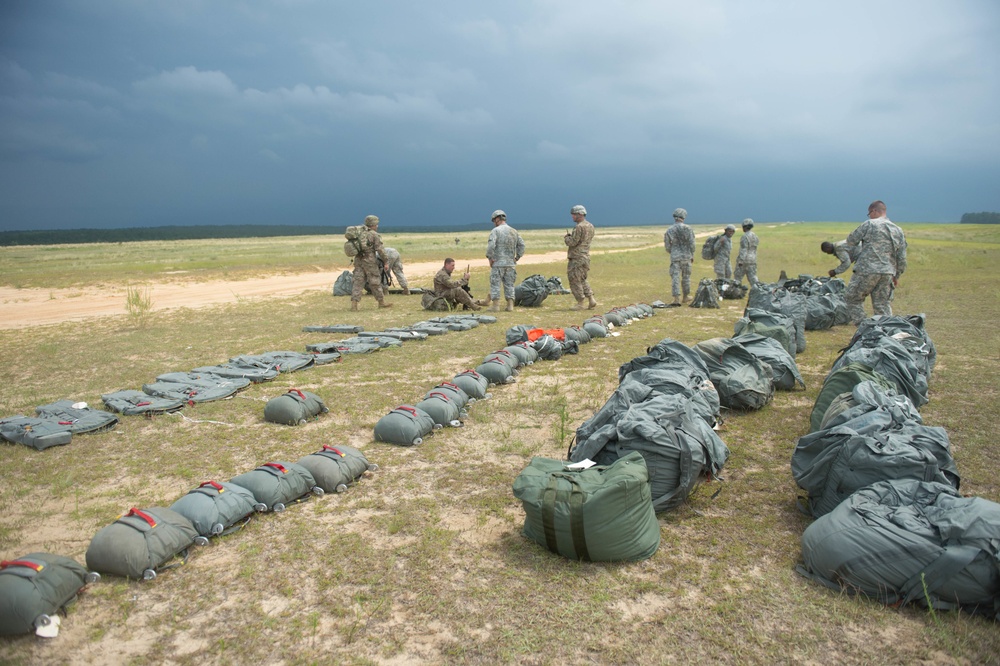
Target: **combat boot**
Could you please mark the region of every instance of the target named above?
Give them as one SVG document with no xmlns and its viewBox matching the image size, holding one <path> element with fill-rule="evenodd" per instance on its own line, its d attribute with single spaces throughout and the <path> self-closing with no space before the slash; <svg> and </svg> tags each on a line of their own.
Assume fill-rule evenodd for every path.
<svg viewBox="0 0 1000 666">
<path fill-rule="evenodd" d="M 491 312 L 498 312 L 499 310 L 499 303 L 497 302 L 492 302 L 488 309 Z"/>
<path fill-rule="evenodd" d="M 482 309 L 482 307 L 474 303 L 472 305 L 468 306 L 469 308 L 470 309 L 474 311 L 478 311 Z"/>
<path fill-rule="evenodd" d="M 387 303 L 384 301 L 379 301 L 378 306 L 378 308 L 388 308 L 392 307 L 392 303 Z"/>
<path fill-rule="evenodd" d="M 491 305 L 491 298 L 487 297 L 486 299 L 478 299 L 474 300 L 474 304 L 480 306 L 485 307 Z"/>
<path fill-rule="evenodd" d="M 674 296 L 672 303 L 669 305 L 674 306 L 680 306 L 681 304 L 678 296 Z"/>
<path fill-rule="evenodd" d="M 591 294 L 589 297 L 588 309 L 595 309 L 598 304 L 594 296 Z"/>
<path fill-rule="evenodd" d="M 574 310 L 582 310 L 586 308 L 585 300 L 583 299 L 579 299 L 576 303 L 571 309 Z"/>
<path fill-rule="evenodd" d="M 408 288 L 404 288 L 402 291 L 402 295 L 406 295 L 406 296 L 410 295 L 410 291 Z"/>
<path fill-rule="evenodd" d="M 684 293 L 682 301 L 682 303 L 686 303 L 690 300 L 690 296 L 689 293 Z"/>
<path fill-rule="evenodd" d="M 511 313 L 514 309 L 514 299 L 510 298 L 506 298 L 506 306 L 505 310 Z"/>
<path fill-rule="evenodd" d="M 351 311 L 358 311 L 358 302 L 353 300 L 351 302 Z"/>
</svg>

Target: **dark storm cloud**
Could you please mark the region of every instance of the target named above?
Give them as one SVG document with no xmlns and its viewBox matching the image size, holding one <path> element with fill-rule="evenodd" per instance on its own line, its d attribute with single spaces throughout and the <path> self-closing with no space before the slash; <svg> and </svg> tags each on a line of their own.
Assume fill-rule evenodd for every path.
<svg viewBox="0 0 1000 666">
<path fill-rule="evenodd" d="M 962 212 L 1000 209 L 994 184 L 1000 175 L 996 30 L 1000 9 L 988 2 L 848 2 L 835 5 L 788 2 L 514 2 L 487 9 L 463 3 L 241 2 L 10 2 L 0 9 L 0 229 L 230 223 L 343 224 L 375 211 L 388 223 L 446 224 L 482 221 L 498 206 L 527 222 L 564 222 L 570 205 L 584 201 L 594 218 L 621 224 L 665 220 L 663 211 L 684 205 L 694 221 L 855 219 L 870 199 L 883 197 L 899 220 L 956 220 Z"/>
</svg>

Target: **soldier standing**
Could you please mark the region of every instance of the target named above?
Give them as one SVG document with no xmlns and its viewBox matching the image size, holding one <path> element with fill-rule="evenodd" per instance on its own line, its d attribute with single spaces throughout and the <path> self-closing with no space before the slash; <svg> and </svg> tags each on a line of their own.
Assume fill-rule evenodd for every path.
<svg viewBox="0 0 1000 666">
<path fill-rule="evenodd" d="M 374 296 L 378 303 L 379 308 L 391 307 L 391 304 L 385 303 L 381 281 L 381 272 L 378 265 L 377 258 L 381 258 L 386 264 L 386 256 L 380 235 L 378 233 L 379 217 L 372 215 L 365 217 L 364 228 L 359 238 L 359 253 L 354 257 L 353 284 L 351 301 L 351 310 L 356 312 L 364 290 L 366 286 Z"/>
<path fill-rule="evenodd" d="M 743 234 L 741 238 L 740 247 L 736 262 L 736 266 L 733 277 L 740 282 L 745 274 L 751 286 L 757 283 L 757 251 L 759 240 L 756 234 L 752 231 L 754 224 L 753 219 L 747 218 L 742 221 Z"/>
<path fill-rule="evenodd" d="M 513 311 L 516 275 L 516 262 L 523 256 L 525 249 L 524 242 L 516 230 L 506 223 L 506 213 L 502 210 L 495 210 L 491 217 L 494 227 L 489 236 L 486 253 L 491 267 L 490 280 L 490 297 L 481 305 L 490 305 L 490 311 L 499 311 L 501 284 L 506 300 L 506 311 Z"/>
<path fill-rule="evenodd" d="M 858 252 L 852 276 L 844 295 L 852 323 L 857 326 L 865 318 L 864 299 L 870 295 L 875 315 L 892 315 L 891 303 L 894 289 L 906 268 L 906 252 L 907 244 L 902 229 L 886 218 L 886 205 L 881 200 L 871 203 L 868 210 L 868 219 L 852 232 L 846 239 L 847 247 Z"/>
<path fill-rule="evenodd" d="M 732 225 L 727 225 L 724 230 L 724 234 L 717 238 L 714 245 L 714 271 L 717 279 L 728 279 L 732 278 L 732 269 L 730 264 L 731 248 L 731 239 L 735 232 L 735 227 Z"/>
<path fill-rule="evenodd" d="M 593 225 L 586 218 L 587 213 L 585 207 L 581 205 L 576 205 L 571 208 L 571 216 L 575 225 L 573 231 L 565 234 L 564 241 L 568 247 L 567 254 L 568 263 L 567 268 L 567 275 L 571 292 L 576 300 L 573 310 L 594 309 L 597 304 L 590 286 L 587 280 L 590 266 L 590 248 L 595 232 Z"/>
<path fill-rule="evenodd" d="M 453 308 L 458 304 L 466 305 L 467 309 L 480 310 L 480 306 L 474 303 L 469 293 L 463 287 L 469 284 L 470 274 L 467 270 L 458 281 L 451 278 L 455 265 L 455 260 L 451 258 L 446 258 L 442 267 L 434 277 L 434 297 L 443 297 Z"/>
<path fill-rule="evenodd" d="M 691 288 L 690 284 L 691 268 L 694 260 L 695 244 L 695 237 L 693 232 L 685 222 L 687 214 L 686 210 L 678 207 L 673 213 L 674 224 L 666 230 L 664 237 L 664 246 L 670 257 L 670 272 L 672 283 L 673 306 L 680 306 L 681 291 L 683 288 L 683 302 L 688 302 Z"/>
</svg>

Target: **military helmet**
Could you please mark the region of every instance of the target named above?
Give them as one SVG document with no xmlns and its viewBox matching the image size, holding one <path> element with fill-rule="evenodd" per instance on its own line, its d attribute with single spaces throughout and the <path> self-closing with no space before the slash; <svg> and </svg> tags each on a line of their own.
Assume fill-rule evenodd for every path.
<svg viewBox="0 0 1000 666">
<path fill-rule="evenodd" d="M 378 225 L 380 220 L 377 216 L 373 215 L 367 215 L 364 221 L 364 225 L 368 227 L 374 227 Z"/>
<path fill-rule="evenodd" d="M 726 226 L 724 230 L 725 232 L 729 232 L 730 231 L 735 232 L 735 226 L 731 224 Z"/>
<path fill-rule="evenodd" d="M 580 214 L 586 216 L 587 212 L 584 206 L 580 205 L 574 205 L 571 209 L 571 214 L 575 215 L 576 214 Z"/>
<path fill-rule="evenodd" d="M 687 211 L 682 208 L 676 208 L 673 213 L 673 217 L 676 219 L 682 220 L 686 219 L 687 215 Z"/>
<path fill-rule="evenodd" d="M 493 220 L 499 217 L 506 219 L 506 213 L 502 210 L 497 209 L 493 212 L 491 216 L 491 220 Z"/>
<path fill-rule="evenodd" d="M 746 231 L 753 228 L 755 222 L 751 218 L 747 218 L 743 220 L 742 225 L 743 230 Z"/>
</svg>

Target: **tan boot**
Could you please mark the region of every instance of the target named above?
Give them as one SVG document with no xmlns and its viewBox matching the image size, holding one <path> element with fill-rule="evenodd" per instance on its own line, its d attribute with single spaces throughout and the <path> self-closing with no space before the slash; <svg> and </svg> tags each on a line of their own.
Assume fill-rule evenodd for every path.
<svg viewBox="0 0 1000 666">
<path fill-rule="evenodd" d="M 514 299 L 510 298 L 509 298 L 507 299 L 506 300 L 506 311 L 510 312 L 514 311 Z"/>
<path fill-rule="evenodd" d="M 380 308 L 388 308 L 392 307 L 392 303 L 387 303 L 381 300 L 378 304 L 379 309 Z"/>
<path fill-rule="evenodd" d="M 491 302 L 493 303 L 489 306 L 488 310 L 492 312 L 498 312 L 499 310 L 499 306 L 498 302 Z"/>
<path fill-rule="evenodd" d="M 491 305 L 491 298 L 487 297 L 486 299 L 478 299 L 474 300 L 474 304 L 484 307 Z"/>
<path fill-rule="evenodd" d="M 673 301 L 672 301 L 671 305 L 676 306 L 680 306 L 681 304 L 679 298 L 680 297 L 674 297 Z"/>
<path fill-rule="evenodd" d="M 577 311 L 585 309 L 586 307 L 584 299 L 579 299 L 576 303 L 571 309 Z"/>
<path fill-rule="evenodd" d="M 351 311 L 358 311 L 358 302 L 353 300 L 351 302 Z"/>
<path fill-rule="evenodd" d="M 595 309 L 598 304 L 596 300 L 593 295 L 590 295 L 589 298 L 588 309 Z"/>
<path fill-rule="evenodd" d="M 469 308 L 474 311 L 478 311 L 482 309 L 482 307 L 473 303 Z"/>
<path fill-rule="evenodd" d="M 410 291 L 408 288 L 404 288 L 402 291 L 402 295 L 410 295 Z"/>
<path fill-rule="evenodd" d="M 683 296 L 682 303 L 687 303 L 690 299 L 690 295 L 687 293 L 686 292 Z"/>
</svg>

